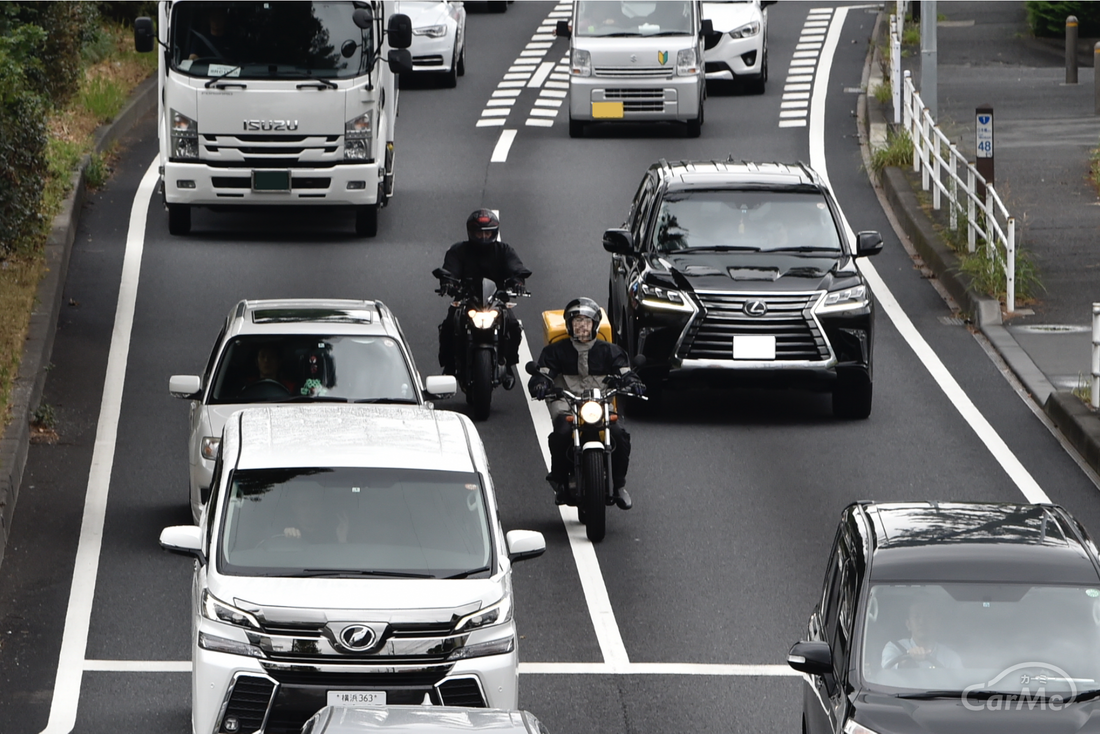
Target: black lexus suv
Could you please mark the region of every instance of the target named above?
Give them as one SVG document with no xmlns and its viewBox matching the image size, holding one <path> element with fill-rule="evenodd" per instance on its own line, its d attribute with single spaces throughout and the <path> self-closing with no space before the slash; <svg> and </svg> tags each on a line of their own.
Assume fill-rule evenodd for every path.
<svg viewBox="0 0 1100 734">
<path fill-rule="evenodd" d="M 834 416 L 865 419 L 871 412 L 874 303 L 868 285 L 856 266 L 854 258 L 876 254 L 884 244 L 878 232 L 861 232 L 852 239 L 828 184 L 807 165 L 732 161 L 657 162 L 648 169 L 634 197 L 624 227 L 605 231 L 602 244 L 611 255 L 608 313 L 616 342 L 633 355 L 645 355 L 640 371 L 652 395 L 670 383 L 699 382 L 726 386 L 755 385 L 807 388 L 832 392 Z"/>
</svg>

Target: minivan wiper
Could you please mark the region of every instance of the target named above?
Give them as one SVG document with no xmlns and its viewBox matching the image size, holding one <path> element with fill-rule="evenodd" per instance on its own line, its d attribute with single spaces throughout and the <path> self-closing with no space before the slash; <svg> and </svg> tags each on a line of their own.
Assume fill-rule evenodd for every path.
<svg viewBox="0 0 1100 734">
<path fill-rule="evenodd" d="M 487 572 L 491 570 L 491 566 L 485 566 L 485 567 L 474 569 L 445 577 L 445 579 L 463 579 L 475 574 Z"/>
<path fill-rule="evenodd" d="M 350 401 L 357 404 L 415 404 L 418 402 L 412 398 L 378 397 L 373 398 L 363 398 Z"/>
<path fill-rule="evenodd" d="M 292 577 L 358 577 L 363 576 L 393 578 L 418 578 L 429 579 L 436 578 L 434 575 L 408 572 L 350 569 L 304 569 L 299 573 L 295 573 Z"/>
<path fill-rule="evenodd" d="M 321 402 L 344 403 L 352 402 L 348 398 L 344 397 L 317 395 L 319 396 L 309 395 L 299 395 L 276 401 L 278 402 Z"/>
<path fill-rule="evenodd" d="M 986 691 L 973 691 L 968 693 L 960 690 L 930 690 L 926 691 L 917 691 L 909 693 L 899 693 L 896 697 L 900 699 L 917 700 L 925 700 L 943 698 L 953 698 L 972 695 L 979 698 L 983 698 L 982 694 L 991 694 L 994 692 Z"/>
</svg>

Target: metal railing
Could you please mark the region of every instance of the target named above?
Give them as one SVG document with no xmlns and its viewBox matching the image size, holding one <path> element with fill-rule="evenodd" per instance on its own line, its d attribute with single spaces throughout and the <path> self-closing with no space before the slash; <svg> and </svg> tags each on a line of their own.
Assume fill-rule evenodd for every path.
<svg viewBox="0 0 1100 734">
<path fill-rule="evenodd" d="M 909 71 L 901 72 L 901 42 L 903 15 L 890 15 L 891 82 L 894 101 L 895 125 L 900 119 L 900 128 L 908 134 L 913 144 L 913 172 L 921 174 L 922 187 L 926 192 L 931 188 L 933 210 L 940 211 L 943 205 L 943 197 L 947 198 L 949 227 L 954 231 L 959 230 L 959 213 L 964 214 L 968 252 L 975 253 L 980 240 L 986 257 L 1003 270 L 1006 278 L 1005 307 L 1009 313 L 1015 311 L 1015 266 L 1016 242 L 1015 221 L 994 188 L 943 133 L 916 91 Z M 984 198 L 978 193 L 984 190 Z"/>
</svg>

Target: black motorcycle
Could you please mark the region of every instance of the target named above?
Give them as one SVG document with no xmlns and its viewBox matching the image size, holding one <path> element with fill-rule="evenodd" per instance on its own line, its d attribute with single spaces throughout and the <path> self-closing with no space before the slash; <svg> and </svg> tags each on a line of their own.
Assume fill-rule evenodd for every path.
<svg viewBox="0 0 1100 734">
<path fill-rule="evenodd" d="M 586 535 L 591 542 L 601 542 L 605 535 L 606 525 L 606 508 L 615 503 L 612 476 L 612 445 L 611 432 L 605 428 L 619 417 L 613 410 L 616 395 L 632 396 L 642 400 L 648 399 L 627 388 L 621 388 L 614 380 L 609 380 L 607 389 L 591 388 L 578 395 L 564 389 L 554 388 L 546 393 L 544 400 L 564 399 L 569 408 L 568 422 L 572 425 L 573 446 L 572 450 L 573 464 L 566 486 L 566 504 L 577 507 L 579 521 L 586 526 Z M 525 367 L 529 375 L 539 374 L 537 363 L 530 362 Z"/>
<path fill-rule="evenodd" d="M 439 268 L 432 273 L 441 283 L 436 293 L 452 298 L 452 304 L 455 308 L 451 327 L 454 338 L 455 377 L 471 408 L 473 420 L 485 420 L 489 416 L 493 388 L 501 385 L 501 377 L 508 368 L 503 359 L 504 319 L 506 310 L 514 307 L 516 298 L 531 296 L 520 283 L 509 283 L 507 288 L 499 289 L 491 279 L 456 279 L 446 270 Z"/>
</svg>

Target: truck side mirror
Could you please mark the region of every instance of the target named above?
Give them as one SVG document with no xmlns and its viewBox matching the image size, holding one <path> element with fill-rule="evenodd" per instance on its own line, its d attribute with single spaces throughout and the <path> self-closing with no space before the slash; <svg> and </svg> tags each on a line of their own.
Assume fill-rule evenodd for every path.
<svg viewBox="0 0 1100 734">
<path fill-rule="evenodd" d="M 413 71 L 413 67 L 411 53 L 406 49 L 394 49 L 390 51 L 387 59 L 391 72 L 395 74 L 410 73 Z"/>
<path fill-rule="evenodd" d="M 407 49 L 411 46 L 412 38 L 412 25 L 409 16 L 402 14 L 394 14 L 389 21 L 387 31 L 390 46 L 394 49 Z"/>
<path fill-rule="evenodd" d="M 135 20 L 134 27 L 134 32 L 135 50 L 140 53 L 147 53 L 153 50 L 155 43 L 155 31 L 152 19 L 148 17 L 140 17 Z"/>
<path fill-rule="evenodd" d="M 565 20 L 557 20 L 555 27 L 555 36 L 563 38 L 571 38 L 571 31 L 569 21 Z"/>
</svg>

